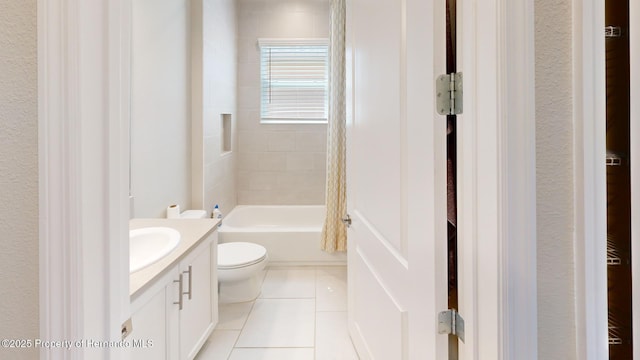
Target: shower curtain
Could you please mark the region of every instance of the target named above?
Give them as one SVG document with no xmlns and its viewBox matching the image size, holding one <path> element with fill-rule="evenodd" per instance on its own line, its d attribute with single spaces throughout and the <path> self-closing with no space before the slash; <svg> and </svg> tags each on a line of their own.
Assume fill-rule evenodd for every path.
<svg viewBox="0 0 640 360">
<path fill-rule="evenodd" d="M 326 197 L 326 205 L 327 211 L 322 233 L 321 249 L 328 252 L 341 251 L 346 251 L 347 245 L 347 233 L 346 226 L 342 223 L 342 219 L 346 214 L 346 114 L 345 91 L 345 27 L 346 9 L 345 0 L 331 0 L 330 8 L 331 18 L 330 53 L 329 93 L 328 134 L 327 161 Z"/>
</svg>

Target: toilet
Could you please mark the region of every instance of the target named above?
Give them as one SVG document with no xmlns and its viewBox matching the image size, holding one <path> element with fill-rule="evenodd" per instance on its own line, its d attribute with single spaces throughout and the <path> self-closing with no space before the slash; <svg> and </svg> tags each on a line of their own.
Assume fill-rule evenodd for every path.
<svg viewBox="0 0 640 360">
<path fill-rule="evenodd" d="M 219 303 L 233 303 L 250 301 L 256 299 L 260 292 L 261 286 L 260 276 L 262 271 L 266 266 L 268 261 L 268 257 L 266 249 L 262 246 L 254 243 L 242 242 L 231 242 L 218 245 L 218 266 L 217 264 L 219 287 Z"/>
<path fill-rule="evenodd" d="M 219 244 L 217 248 L 217 271 L 219 287 L 219 303 L 231 303 L 251 301 L 257 298 L 261 289 L 261 272 L 266 267 L 268 260 L 267 250 L 262 246 L 254 243 L 242 242 L 231 242 Z M 188 210 L 180 214 L 180 218 L 185 219 L 192 219 L 205 218 L 207 213 L 203 210 Z"/>
</svg>

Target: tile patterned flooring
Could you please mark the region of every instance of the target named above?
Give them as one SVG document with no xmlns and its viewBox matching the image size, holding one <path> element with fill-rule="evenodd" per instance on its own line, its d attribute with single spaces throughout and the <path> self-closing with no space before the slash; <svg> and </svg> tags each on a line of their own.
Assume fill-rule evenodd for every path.
<svg viewBox="0 0 640 360">
<path fill-rule="evenodd" d="M 197 356 L 195 360 L 359 360 L 347 331 L 347 278 L 346 267 L 340 266 L 320 267 L 271 267 L 264 271 L 261 294 L 255 301 L 243 303 L 220 305 L 218 325 Z"/>
</svg>

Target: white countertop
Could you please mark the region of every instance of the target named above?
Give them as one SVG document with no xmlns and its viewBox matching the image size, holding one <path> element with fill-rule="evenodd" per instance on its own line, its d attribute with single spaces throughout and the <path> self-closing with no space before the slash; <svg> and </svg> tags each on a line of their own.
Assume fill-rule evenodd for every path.
<svg viewBox="0 0 640 360">
<path fill-rule="evenodd" d="M 168 227 L 177 230 L 181 236 L 180 242 L 176 248 L 166 256 L 155 263 L 131 274 L 130 275 L 130 296 L 131 300 L 137 297 L 146 288 L 168 270 L 178 263 L 188 252 L 196 247 L 203 240 L 214 231 L 216 230 L 219 219 L 132 219 L 129 224 L 131 230 L 146 227 Z"/>
</svg>

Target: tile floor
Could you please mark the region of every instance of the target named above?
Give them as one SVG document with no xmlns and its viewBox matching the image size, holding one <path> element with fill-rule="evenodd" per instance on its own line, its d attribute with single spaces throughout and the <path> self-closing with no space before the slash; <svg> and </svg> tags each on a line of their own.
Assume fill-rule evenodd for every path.
<svg viewBox="0 0 640 360">
<path fill-rule="evenodd" d="M 346 267 L 273 267 L 265 270 L 261 294 L 255 301 L 244 303 L 221 305 L 219 311 L 219 324 L 196 358 L 196 360 L 357 360 L 358 358 L 348 334 L 347 328 Z"/>
</svg>

